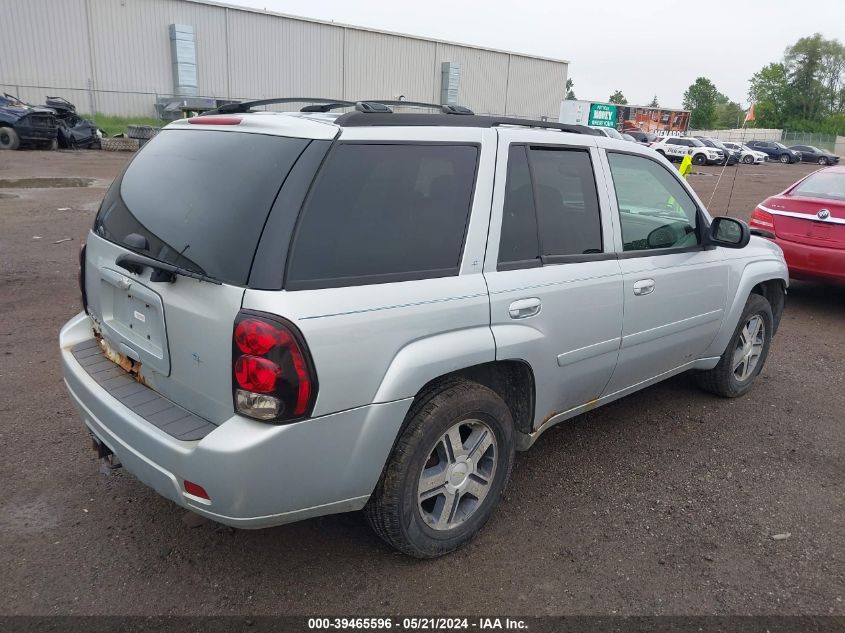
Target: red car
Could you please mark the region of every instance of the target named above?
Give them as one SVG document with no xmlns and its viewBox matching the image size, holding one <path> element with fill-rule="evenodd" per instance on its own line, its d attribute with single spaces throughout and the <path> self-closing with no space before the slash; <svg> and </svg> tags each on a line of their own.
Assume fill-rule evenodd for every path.
<svg viewBox="0 0 845 633">
<path fill-rule="evenodd" d="M 791 277 L 799 279 L 808 279 L 828 281 L 845 284 L 845 166 L 835 166 L 818 170 L 798 181 L 785 191 L 762 202 L 754 210 L 750 223 L 752 231 L 776 242 L 783 250 Z"/>
</svg>

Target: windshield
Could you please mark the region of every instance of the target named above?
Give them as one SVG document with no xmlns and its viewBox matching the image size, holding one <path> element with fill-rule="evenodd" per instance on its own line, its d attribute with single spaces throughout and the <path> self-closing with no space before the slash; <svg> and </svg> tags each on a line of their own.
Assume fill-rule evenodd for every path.
<svg viewBox="0 0 845 633">
<path fill-rule="evenodd" d="M 692 146 L 701 147 L 707 146 L 701 140 L 692 138 L 691 139 L 687 139 L 692 142 Z"/>
<path fill-rule="evenodd" d="M 790 194 L 794 196 L 798 196 L 831 199 L 836 200 L 845 200 L 845 173 L 832 171 L 819 171 L 806 179 L 797 186 Z"/>
<path fill-rule="evenodd" d="M 777 142 L 773 142 L 773 146 L 774 144 L 777 148 L 784 149 L 788 149 L 786 146 L 781 143 Z"/>
<path fill-rule="evenodd" d="M 230 283 L 245 286 L 261 232 L 282 182 L 309 141 L 262 134 L 197 130 L 164 130 L 145 145 L 108 191 L 95 220 L 94 230 L 98 235 L 138 253 Z"/>
<path fill-rule="evenodd" d="M 605 131 L 607 135 L 611 138 L 612 138 L 620 140 L 624 140 L 622 136 L 616 129 L 612 128 L 604 128 Z"/>
</svg>

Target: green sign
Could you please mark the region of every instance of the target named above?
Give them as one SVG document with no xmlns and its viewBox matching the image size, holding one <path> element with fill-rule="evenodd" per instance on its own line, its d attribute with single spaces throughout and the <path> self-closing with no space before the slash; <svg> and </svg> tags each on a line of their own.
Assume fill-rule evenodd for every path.
<svg viewBox="0 0 845 633">
<path fill-rule="evenodd" d="M 596 103 L 591 104 L 588 122 L 588 125 L 593 126 L 616 128 L 617 108 L 615 105 L 611 105 Z"/>
</svg>

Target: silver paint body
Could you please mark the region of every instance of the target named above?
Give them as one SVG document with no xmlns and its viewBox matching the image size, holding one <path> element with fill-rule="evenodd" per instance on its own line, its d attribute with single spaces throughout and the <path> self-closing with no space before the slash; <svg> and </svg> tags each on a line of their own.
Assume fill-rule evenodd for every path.
<svg viewBox="0 0 845 633">
<path fill-rule="evenodd" d="M 94 319 L 81 312 L 61 330 L 60 343 L 66 385 L 89 430 L 114 451 L 128 470 L 173 502 L 223 523 L 246 528 L 264 527 L 329 513 L 360 509 L 371 494 L 415 395 L 426 383 L 449 372 L 496 360 L 518 359 L 529 363 L 535 379 L 533 433 L 521 437 L 520 448 L 528 448 L 547 427 L 690 368 L 713 368 L 727 345 L 753 286 L 772 279 L 789 280 L 782 254 L 776 244 L 754 237 L 744 250 L 716 248 L 505 271 L 496 271 L 509 146 L 514 143 L 588 147 L 597 180 L 605 251 L 623 252 L 617 205 L 605 149 L 650 156 L 674 171 L 655 151 L 623 140 L 520 128 L 382 127 L 336 128 L 331 117 L 262 113 L 248 116 L 237 130 L 199 126 L 195 128 L 328 139 L 387 141 L 450 141 L 479 143 L 481 151 L 471 215 L 459 275 L 436 279 L 305 291 L 265 291 L 180 278 L 173 284 L 149 282 L 149 270 L 139 277 L 113 265 L 122 248 L 89 233 L 86 270 L 89 303 Z M 319 391 L 312 419 L 288 425 L 268 425 L 232 413 L 231 338 L 234 318 L 241 307 L 278 314 L 296 324 L 307 342 L 318 374 Z M 218 426 L 199 441 L 182 442 L 150 424 L 103 390 L 76 361 L 69 348 L 92 337 L 92 324 L 115 347 L 139 354 L 146 383 L 165 397 Z M 167 331 L 153 332 L 147 349 L 109 319 L 112 294 L 128 284 L 145 296 L 158 295 Z M 211 502 L 183 493 L 183 480 L 195 481 L 208 491 Z M 703 211 L 704 206 L 684 180 L 679 180 Z"/>
</svg>

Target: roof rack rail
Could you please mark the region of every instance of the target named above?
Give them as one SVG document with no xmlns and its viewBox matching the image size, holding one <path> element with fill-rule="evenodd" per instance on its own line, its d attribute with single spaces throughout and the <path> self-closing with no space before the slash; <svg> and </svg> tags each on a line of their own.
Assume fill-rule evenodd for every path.
<svg viewBox="0 0 845 633">
<path fill-rule="evenodd" d="M 216 109 L 201 113 L 204 115 L 246 113 L 255 107 L 277 104 L 292 103 L 308 103 L 299 112 L 323 113 L 340 108 L 353 107 L 359 112 L 370 114 L 387 114 L 393 112 L 390 106 L 407 107 L 416 107 L 438 109 L 442 114 L 465 115 L 473 115 L 473 111 L 465 107 L 451 104 L 438 104 L 400 100 L 390 100 L 370 99 L 355 101 L 336 99 L 304 97 L 285 97 L 246 101 L 221 105 Z"/>
<path fill-rule="evenodd" d="M 575 125 L 502 116 L 470 115 L 445 117 L 437 114 L 402 113 L 389 115 L 374 113 L 351 112 L 342 115 L 333 121 L 337 125 L 343 127 L 392 126 L 425 126 L 490 128 L 505 126 L 513 126 L 556 130 L 565 132 L 596 136 L 600 137 L 601 133 L 589 127 L 581 125 Z"/>
</svg>

